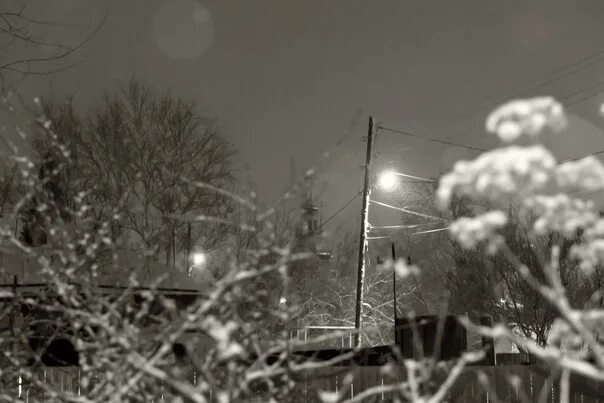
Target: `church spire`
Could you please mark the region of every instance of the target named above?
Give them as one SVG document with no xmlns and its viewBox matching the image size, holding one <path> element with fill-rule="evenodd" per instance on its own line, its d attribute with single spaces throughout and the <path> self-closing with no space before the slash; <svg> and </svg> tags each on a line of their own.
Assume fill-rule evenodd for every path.
<svg viewBox="0 0 604 403">
<path fill-rule="evenodd" d="M 315 202 L 313 196 L 313 183 L 312 178 L 307 178 L 305 182 L 305 186 L 303 194 L 304 198 L 301 204 L 301 214 L 300 221 L 296 235 L 297 239 L 297 244 L 300 249 L 316 253 L 320 257 L 329 259 L 330 253 L 320 251 L 323 240 L 322 237 L 321 218 L 322 220 L 321 208 Z"/>
</svg>

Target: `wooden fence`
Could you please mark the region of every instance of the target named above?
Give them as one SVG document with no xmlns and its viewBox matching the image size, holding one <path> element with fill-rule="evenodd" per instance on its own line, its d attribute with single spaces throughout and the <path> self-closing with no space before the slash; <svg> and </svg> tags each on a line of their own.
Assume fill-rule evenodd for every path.
<svg viewBox="0 0 604 403">
<path fill-rule="evenodd" d="M 538 402 L 542 394 L 546 402 L 556 403 L 560 401 L 558 379 L 548 379 L 550 373 L 546 368 L 538 366 L 473 366 L 467 368 L 447 394 L 446 402 L 480 403 L 501 402 Z M 379 367 L 357 367 L 334 367 L 303 373 L 298 375 L 294 393 L 288 398 L 287 402 L 298 403 L 307 403 L 320 402 L 317 391 L 336 391 L 344 393 L 346 397 L 353 397 L 371 387 L 393 384 L 404 380 L 404 371 L 400 368 L 390 375 L 384 375 Z M 37 377 L 54 390 L 71 392 L 77 395 L 80 389 L 78 368 L 46 368 L 40 370 Z M 576 376 L 571 378 L 570 403 L 604 403 L 604 384 Z M 22 382 L 16 375 L 9 383 L 4 382 L 4 392 L 14 397 L 15 401 L 34 402 L 42 402 L 48 399 L 48 394 Z M 392 401 L 393 395 L 389 393 L 380 393 L 363 401 L 372 402 L 383 402 Z M 478 381 L 478 373 L 484 373 L 489 381 L 490 386 L 487 391 Z M 156 402 L 172 401 L 173 397 L 166 392 L 157 396 Z M 346 385 L 345 380 L 347 373 L 353 374 L 353 382 Z M 259 394 L 256 401 L 265 401 L 264 397 Z M 197 383 L 193 374 L 192 384 Z M 512 382 L 515 377 L 519 382 Z"/>
<path fill-rule="evenodd" d="M 559 390 L 559 378 L 549 379 L 550 371 L 542 366 L 473 366 L 466 368 L 458 380 L 447 394 L 445 402 L 479 403 L 502 402 L 539 402 L 543 393 L 546 402 L 556 403 L 560 401 Z M 320 402 L 314 391 L 319 390 L 344 392 L 346 397 L 350 398 L 373 386 L 388 385 L 403 381 L 405 377 L 402 368 L 397 369 L 393 375 L 383 375 L 380 367 L 362 367 L 334 368 L 303 374 L 297 384 L 295 395 L 299 397 L 291 402 Z M 569 403 L 604 403 L 604 384 L 577 376 L 572 376 Z M 364 402 L 392 401 L 393 393 L 378 393 Z M 478 373 L 484 373 L 489 382 L 489 388 L 485 389 L 478 380 Z M 344 384 L 347 372 L 352 372 L 354 379 L 352 383 Z"/>
</svg>

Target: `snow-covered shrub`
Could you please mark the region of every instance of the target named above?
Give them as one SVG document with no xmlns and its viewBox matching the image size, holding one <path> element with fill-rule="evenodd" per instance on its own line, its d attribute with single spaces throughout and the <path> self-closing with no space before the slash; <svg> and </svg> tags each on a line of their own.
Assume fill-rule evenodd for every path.
<svg viewBox="0 0 604 403">
<path fill-rule="evenodd" d="M 125 214 L 133 213 L 127 199 L 111 196 L 114 202 L 97 215 L 93 204 L 101 195 L 83 189 L 71 194 L 60 187 L 74 171 L 67 171 L 75 159 L 54 134 L 51 120 L 40 119 L 37 128 L 49 134 L 51 153 L 43 163 L 23 157 L 13 158 L 21 178 L 19 201 L 6 198 L 14 213 L 23 218 L 22 232 L 15 229 L 12 221 L 2 221 L 0 246 L 20 252 L 21 266 L 1 264 L 9 280 L 1 292 L 0 320 L 5 324 L 0 332 L 0 378 L 4 389 L 18 387 L 21 393 L 43 393 L 46 401 L 150 401 L 162 397 L 175 401 L 245 401 L 256 397 L 264 401 L 285 401 L 295 397 L 296 380 L 303 371 L 321 369 L 350 355 L 324 363 L 293 359 L 284 326 L 300 308 L 282 302 L 289 285 L 288 268 L 307 255 L 293 253 L 286 237 L 281 236 L 274 210 L 261 210 L 252 198 L 184 176 L 169 176 L 184 194 L 192 188 L 216 193 L 237 207 L 221 210 L 225 215 L 170 215 L 164 224 L 210 223 L 230 228 L 219 257 L 220 269 L 200 283 L 183 271 L 180 275 L 158 264 L 157 247 L 124 254 L 124 239 L 118 236 Z M 604 379 L 604 350 L 601 341 L 602 307 L 586 309 L 572 305 L 561 280 L 560 254 L 577 259 L 580 275 L 592 273 L 604 260 L 604 223 L 593 200 L 576 192 L 592 192 L 604 189 L 604 166 L 594 157 L 560 163 L 554 154 L 536 142 L 541 134 L 553 135 L 567 124 L 561 106 L 549 97 L 511 102 L 493 113 L 487 123 L 487 130 L 496 133 L 506 144 L 471 161 L 461 161 L 441 180 L 437 195 L 439 205 L 446 209 L 454 198 L 462 197 L 489 205 L 491 209 L 460 217 L 450 225 L 450 235 L 465 249 L 481 248 L 510 262 L 520 277 L 557 311 L 558 316 L 545 346 L 504 326 L 487 327 L 467 326 L 487 336 L 507 339 L 555 366 L 597 379 Z M 466 353 L 458 360 L 445 364 L 426 356 L 416 361 L 399 358 L 408 379 L 392 385 L 379 385 L 357 392 L 356 401 L 390 391 L 410 401 L 441 402 L 466 365 L 483 357 L 481 353 Z M 510 248 L 508 237 L 512 210 L 524 217 L 529 239 L 540 242 L 547 238 L 548 256 L 541 256 L 541 273 L 534 273 Z M 78 363 L 78 389 L 66 390 L 38 376 L 57 346 L 70 353 L 66 364 Z M 376 274 L 377 293 L 385 294 L 391 269 L 403 279 L 414 278 L 420 269 L 401 260 L 385 262 L 383 271 Z M 339 392 L 321 394 L 324 401 L 344 401 L 347 379 Z M 375 297 L 376 309 L 367 310 L 381 316 L 385 300 Z M 307 311 L 307 317 L 321 316 L 320 306 Z M 383 366 L 383 375 L 396 372 L 394 364 Z M 561 249 L 570 238 L 575 242 L 568 252 Z M 162 219 L 152 223 L 163 234 Z M 24 286 L 26 282 L 39 284 L 31 290 Z M 0 395 L 0 399 L 11 400 L 15 395 Z M 511 294 L 502 303 L 514 304 Z"/>
<path fill-rule="evenodd" d="M 124 221 L 139 213 L 131 198 L 98 194 L 100 186 L 91 189 L 75 186 L 65 189 L 84 172 L 73 169 L 77 160 L 57 135 L 52 121 L 42 116 L 30 129 L 44 132 L 47 157 L 42 161 L 23 156 L 12 156 L 23 192 L 17 200 L 7 198 L 3 213 L 18 220 L 3 220 L 0 230 L 1 270 L 5 285 L 0 291 L 0 351 L 0 401 L 43 398 L 47 401 L 149 402 L 163 398 L 169 401 L 244 401 L 261 396 L 264 401 L 282 401 L 293 387 L 292 374 L 304 370 L 304 363 L 295 368 L 288 364 L 289 346 L 279 325 L 288 321 L 292 307 L 279 303 L 279 291 L 287 288 L 287 267 L 305 255 L 291 253 L 287 238 L 280 233 L 274 211 L 260 209 L 249 195 L 243 195 L 192 178 L 168 175 L 180 192 L 232 204 L 214 215 L 170 214 L 164 222 L 171 225 L 224 226 L 220 253 L 213 253 L 220 267 L 211 277 L 188 276 L 188 267 L 164 265 L 155 244 L 136 251 L 120 234 Z M 58 385 L 42 376 L 50 363 L 70 366 L 71 386 Z M 112 198 L 115 202 L 96 208 L 100 196 Z"/>
<path fill-rule="evenodd" d="M 561 259 L 576 261 L 574 276 L 589 276 L 604 263 L 604 225 L 597 204 L 596 192 L 604 188 L 604 166 L 597 158 L 590 156 L 571 161 L 559 161 L 552 152 L 539 143 L 541 136 L 558 135 L 567 125 L 562 105 L 549 97 L 514 100 L 496 109 L 487 119 L 487 130 L 497 135 L 503 141 L 502 147 L 485 153 L 473 160 L 458 162 L 451 172 L 442 177 L 437 195 L 440 208 L 447 209 L 456 196 L 489 205 L 492 210 L 457 218 L 450 228 L 450 234 L 463 248 L 472 249 L 485 245 L 512 265 L 517 273 L 536 294 L 555 309 L 557 318 L 552 329 L 549 340 L 543 345 L 504 326 L 492 329 L 470 326 L 487 335 L 511 340 L 521 348 L 562 369 L 564 373 L 573 372 L 597 379 L 604 379 L 604 346 L 601 340 L 603 306 L 587 310 L 572 305 L 560 275 L 568 270 L 561 271 Z M 514 254 L 505 231 L 512 210 L 521 216 L 530 245 L 546 245 L 546 255 L 536 254 L 541 268 L 539 274 L 528 269 L 534 264 Z M 597 300 L 598 289 L 589 301 Z M 512 294 L 509 302 L 514 303 Z"/>
</svg>

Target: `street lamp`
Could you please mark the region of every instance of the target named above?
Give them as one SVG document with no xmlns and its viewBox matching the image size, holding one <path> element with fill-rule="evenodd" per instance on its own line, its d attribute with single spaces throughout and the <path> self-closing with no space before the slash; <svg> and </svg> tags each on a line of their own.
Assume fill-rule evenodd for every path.
<svg viewBox="0 0 604 403">
<path fill-rule="evenodd" d="M 378 186 L 382 189 L 388 192 L 395 190 L 399 182 L 396 172 L 390 171 L 385 171 L 381 173 L 378 177 Z"/>
<path fill-rule="evenodd" d="M 360 347 L 361 343 L 360 332 L 362 325 L 363 297 L 363 290 L 365 277 L 367 244 L 367 234 L 369 226 L 368 217 L 371 190 L 370 181 L 371 162 L 373 151 L 373 139 L 376 127 L 373 119 L 370 115 L 369 119 L 367 140 L 366 160 L 364 171 L 363 198 L 361 214 L 361 222 L 358 259 L 355 310 L 355 346 Z M 426 179 L 391 171 L 385 174 L 380 176 L 379 183 L 386 189 L 394 190 L 398 182 L 397 177 L 402 176 L 409 177 L 423 181 L 431 181 Z"/>
<path fill-rule="evenodd" d="M 400 184 L 399 177 L 402 177 L 412 179 L 411 181 L 407 181 L 405 182 L 420 183 L 435 183 L 435 181 L 431 179 L 416 176 L 402 173 L 391 170 L 386 170 L 378 175 L 378 186 L 386 191 L 392 191 Z"/>
<path fill-rule="evenodd" d="M 369 116 L 368 134 L 366 138 L 367 143 L 366 158 L 366 162 L 364 168 L 363 203 L 362 202 L 360 236 L 357 275 L 356 300 L 355 307 L 355 328 L 357 331 L 355 335 L 355 346 L 360 347 L 361 343 L 360 332 L 362 325 L 363 293 L 366 265 L 365 261 L 367 249 L 367 232 L 369 227 L 368 218 L 368 214 L 371 190 L 370 181 L 370 171 L 373 149 L 373 138 L 375 134 L 375 127 L 373 118 Z M 404 174 L 392 171 L 387 171 L 379 176 L 379 186 L 388 191 L 393 191 L 398 185 L 398 176 L 402 176 L 426 182 L 432 182 L 431 180 Z"/>
<path fill-rule="evenodd" d="M 207 257 L 205 253 L 201 252 L 197 252 L 192 255 L 192 262 L 194 266 L 200 266 L 204 264 L 207 261 Z"/>
<path fill-rule="evenodd" d="M 188 273 L 191 277 L 193 268 L 199 268 L 203 266 L 207 261 L 207 257 L 206 253 L 199 251 L 193 253 L 190 258 Z"/>
</svg>

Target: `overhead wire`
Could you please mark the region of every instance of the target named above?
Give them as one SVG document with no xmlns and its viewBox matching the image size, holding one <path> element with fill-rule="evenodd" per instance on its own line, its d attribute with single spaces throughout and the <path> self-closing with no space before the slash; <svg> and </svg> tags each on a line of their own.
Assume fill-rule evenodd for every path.
<svg viewBox="0 0 604 403">
<path fill-rule="evenodd" d="M 307 173 L 304 178 L 296 181 L 289 186 L 283 196 L 276 200 L 276 204 L 288 199 L 291 192 L 299 188 L 302 183 L 310 176 L 316 173 L 320 169 L 324 168 L 328 160 L 332 157 L 336 150 L 339 150 L 343 143 L 350 138 L 357 123 L 358 118 L 363 110 L 359 108 L 353 116 L 346 130 L 327 151 L 322 156 L 314 165 L 314 166 L 306 171 Z"/>
<path fill-rule="evenodd" d="M 445 231 L 449 229 L 451 227 L 444 227 L 442 228 L 441 228 L 430 230 L 415 232 L 411 233 L 411 235 L 415 235 L 432 233 Z"/>
<path fill-rule="evenodd" d="M 356 194 L 339 208 L 330 216 L 321 223 L 321 228 L 329 222 L 336 217 L 342 212 L 355 200 L 362 194 L 362 191 L 358 191 Z M 350 126 L 345 135 L 338 139 L 336 143 L 336 149 L 350 136 L 352 132 L 352 128 L 354 125 L 358 116 L 361 112 L 361 110 L 358 110 L 352 121 Z M 397 173 L 397 175 L 405 176 L 413 179 L 417 179 L 417 181 L 401 181 L 404 183 L 434 183 L 434 181 L 425 178 L 417 177 L 401 173 Z M 378 131 L 380 127 L 378 125 L 376 128 L 376 136 Z"/>
<path fill-rule="evenodd" d="M 400 130 L 379 126 L 384 130 L 391 131 L 396 133 L 403 134 L 422 139 L 426 141 L 435 142 L 468 149 L 475 151 L 488 152 L 489 150 L 476 147 L 463 145 L 430 138 L 423 137 L 419 135 L 408 132 L 404 132 Z M 584 158 L 588 156 L 594 156 L 604 154 L 604 149 L 586 155 L 566 160 L 563 161 L 575 161 Z M 422 179 L 418 182 L 434 183 L 435 181 L 400 173 L 394 173 L 397 175 L 420 179 Z M 598 95 L 596 94 L 591 97 Z M 603 91 L 599 93 L 604 93 Z"/>
<path fill-rule="evenodd" d="M 406 136 L 420 139 L 426 141 L 457 147 L 472 150 L 474 151 L 485 152 L 489 150 L 483 148 L 456 143 L 438 139 L 434 138 L 425 137 L 418 134 L 407 131 L 379 125 L 378 128 L 391 132 Z"/>
<path fill-rule="evenodd" d="M 370 200 L 371 203 L 375 204 L 389 208 L 409 214 L 425 218 L 434 219 L 436 220 L 449 221 L 445 219 L 444 218 L 430 215 L 410 210 L 404 207 L 400 207 L 389 205 L 389 204 L 373 200 Z"/>
<path fill-rule="evenodd" d="M 433 223 L 428 223 L 424 224 L 420 224 L 400 225 L 378 226 L 376 226 L 370 225 L 370 229 L 407 229 L 421 227 L 419 226 L 433 225 Z"/>
<path fill-rule="evenodd" d="M 491 105 L 485 105 L 485 103 L 494 104 L 501 103 L 508 99 L 520 96 L 528 92 L 537 90 L 562 79 L 572 75 L 593 65 L 604 60 L 604 58 L 600 58 L 600 56 L 604 55 L 604 48 L 582 58 L 560 67 L 544 75 L 543 78 L 557 73 L 564 70 L 581 64 L 587 61 L 585 65 L 573 70 L 569 71 L 550 79 L 540 82 L 536 86 L 531 86 L 520 91 L 517 91 L 510 95 L 503 97 L 493 97 L 484 102 L 480 107 L 476 107 L 468 111 L 460 113 L 444 120 L 444 122 L 448 122 L 459 119 L 464 116 L 473 115 L 483 110 L 493 106 Z M 541 80 L 541 78 L 529 81 L 527 84 L 535 83 Z M 595 60 L 591 61 L 589 60 L 595 58 Z"/>
<path fill-rule="evenodd" d="M 590 95 L 586 96 L 583 97 L 570 103 L 567 103 L 566 105 L 567 107 L 575 105 L 581 103 L 597 96 L 603 93 L 604 93 L 604 91 L 600 90 Z M 601 85 L 604 84 L 604 82 L 600 82 L 599 84 Z"/>
<path fill-rule="evenodd" d="M 369 231 L 383 229 L 387 230 L 398 229 L 410 229 L 434 225 L 435 221 L 430 223 L 403 225 L 397 225 L 377 226 L 369 225 Z M 434 180 L 399 172 L 392 172 L 394 175 L 414 179 L 414 181 L 399 181 L 406 183 L 414 183 L 431 184 L 437 182 Z M 427 218 L 440 218 L 417 212 L 404 208 L 394 206 L 374 200 L 370 200 L 371 203 L 393 208 L 406 213 Z M 376 127 L 376 138 L 379 129 L 388 130 L 392 131 L 393 129 L 382 126 L 378 124 Z M 425 138 L 408 132 L 404 132 L 406 134 L 410 134 L 414 137 L 419 137 L 425 140 Z M 376 238 L 374 239 L 390 238 L 391 235 L 383 237 Z M 403 131 L 399 131 L 401 135 Z"/>
<path fill-rule="evenodd" d="M 577 95 L 590 90 L 604 85 L 604 80 L 600 80 L 589 85 L 581 89 L 565 95 L 559 98 L 560 100 L 564 101 L 569 100 Z M 581 103 L 597 96 L 604 93 L 604 90 L 599 90 L 599 91 L 570 102 L 565 102 L 564 105 L 567 108 L 574 105 Z M 467 130 L 466 131 L 460 132 L 454 134 L 449 138 L 455 139 L 464 136 L 475 134 Z M 506 100 L 502 100 L 503 103 Z"/>
<path fill-rule="evenodd" d="M 390 132 L 431 142 L 476 151 L 484 152 L 489 151 L 483 148 L 475 146 L 471 146 L 434 138 L 428 138 L 406 130 L 395 129 L 387 126 L 378 125 L 378 128 Z M 604 61 L 604 59 L 597 59 L 582 66 L 576 69 L 569 71 L 551 79 L 546 80 L 532 87 L 515 93 L 510 96 L 506 97 L 506 99 L 517 97 L 529 91 L 533 91 L 544 87 L 552 83 L 574 74 L 599 62 Z M 551 75 L 571 67 L 578 65 L 595 57 L 598 57 L 604 54 L 604 49 L 561 67 L 545 75 Z M 593 89 L 604 85 L 604 81 L 599 81 L 572 93 L 566 95 L 562 99 L 569 99 Z M 372 203 L 395 209 L 407 213 L 426 217 L 443 219 L 442 218 L 411 211 L 405 208 L 401 208 L 372 200 Z M 567 107 L 580 103 L 604 93 L 604 91 L 597 91 L 597 92 L 580 98 L 567 104 Z M 604 149 L 587 155 L 565 160 L 568 161 L 575 161 L 590 156 L 595 156 L 604 154 Z M 448 227 L 443 228 L 416 232 L 411 234 L 424 234 L 437 232 L 447 230 Z M 483 105 L 473 112 L 465 113 L 466 114 L 472 114 L 488 107 Z M 468 132 L 458 133 L 458 136 L 469 133 Z M 400 176 L 408 176 L 404 174 Z M 393 228 L 398 226 L 392 226 Z M 504 100 L 498 102 L 506 101 Z"/>
<path fill-rule="evenodd" d="M 489 150 L 479 147 L 466 145 L 449 141 L 425 137 L 409 131 L 379 125 L 378 127 L 387 131 L 411 137 L 421 139 L 425 141 L 432 142 L 475 151 L 487 152 Z M 592 84 L 580 90 L 567 95 L 563 99 L 571 98 L 583 92 L 588 91 L 593 88 L 604 85 L 604 80 Z M 587 96 L 566 104 L 567 107 L 580 103 L 604 93 L 603 89 Z M 595 152 L 588 155 L 589 156 L 594 156 L 604 154 L 604 149 Z M 568 161 L 575 161 L 587 156 L 583 156 L 566 160 Z M 468 134 L 467 132 L 465 133 L 460 133 L 457 135 Z"/>
<path fill-rule="evenodd" d="M 558 98 L 558 99 L 562 101 L 566 101 L 580 94 L 590 90 L 604 85 L 604 79 L 591 84 L 588 86 L 576 91 Z M 570 102 L 565 102 L 564 105 L 567 108 L 581 103 L 597 96 L 604 93 L 604 90 L 599 90 L 593 93 Z M 450 138 L 453 139 L 459 138 L 464 136 L 473 135 L 477 133 L 467 130 L 465 131 L 459 132 L 451 135 Z M 507 100 L 502 100 L 502 102 L 506 101 Z"/>
<path fill-rule="evenodd" d="M 328 218 L 321 223 L 321 228 L 330 221 L 338 215 L 343 211 L 358 197 L 362 194 L 362 191 L 360 191 L 355 195 Z"/>
<path fill-rule="evenodd" d="M 592 65 L 597 62 L 601 62 L 604 60 L 596 60 L 594 63 L 588 64 L 577 69 L 566 73 L 558 77 L 543 82 L 538 85 L 531 88 L 516 93 L 510 96 L 505 98 L 514 98 L 524 94 L 527 92 L 536 90 L 544 87 L 563 78 L 567 77 L 576 73 Z M 599 51 L 598 54 L 604 53 L 604 51 Z"/>
<path fill-rule="evenodd" d="M 437 181 L 431 180 L 411 180 L 409 181 L 398 181 L 398 183 L 405 183 L 422 184 L 428 184 L 437 183 Z"/>
<path fill-rule="evenodd" d="M 599 59 L 552 79 L 548 80 L 530 88 L 520 91 L 508 96 L 499 98 L 490 103 L 497 104 L 522 95 L 527 92 L 536 90 L 582 70 L 604 60 L 604 59 Z M 557 72 L 582 63 L 592 58 L 600 56 L 604 54 L 604 50 L 600 50 L 589 55 L 567 65 L 561 67 L 545 75 L 551 75 Z M 445 122 L 458 119 L 464 116 L 476 114 L 477 112 L 494 106 L 482 105 L 481 107 L 473 109 L 469 111 L 461 113 L 453 117 L 446 119 Z M 564 97 L 561 99 L 567 99 L 579 93 L 603 84 L 603 82 L 599 81 L 584 89 Z M 471 134 L 468 130 L 454 135 L 450 138 L 457 138 L 466 135 Z M 582 102 L 597 95 L 602 92 L 597 93 L 574 102 L 571 105 Z M 539 80 L 532 80 L 529 84 L 537 81 Z"/>
<path fill-rule="evenodd" d="M 563 160 L 562 162 L 570 162 L 575 161 L 592 156 L 596 156 L 602 154 L 604 154 L 604 149 L 589 154 L 587 155 L 582 156 L 570 159 Z"/>
<path fill-rule="evenodd" d="M 389 236 L 375 236 L 373 237 L 366 237 L 367 240 L 372 240 L 383 239 L 392 238 Z"/>
<path fill-rule="evenodd" d="M 352 135 L 353 131 L 354 128 L 358 119 L 358 118 L 363 111 L 362 109 L 358 109 L 351 120 L 347 130 L 337 141 L 336 143 L 336 147 L 338 147 Z"/>
<path fill-rule="evenodd" d="M 581 93 L 588 91 L 592 89 L 604 85 L 604 80 L 599 80 L 601 81 L 594 82 L 589 85 L 588 86 L 565 95 L 562 99 L 569 99 Z M 572 105 L 575 103 L 569 103 L 571 104 L 566 104 L 568 105 Z"/>
<path fill-rule="evenodd" d="M 604 49 L 600 49 L 590 54 L 572 62 L 562 66 L 549 72 L 544 74 L 543 77 L 549 76 L 564 70 L 568 68 L 582 63 L 589 60 L 589 59 L 596 58 L 600 56 L 604 55 Z M 531 80 L 528 84 L 541 80 L 539 78 Z"/>
<path fill-rule="evenodd" d="M 435 183 L 436 181 L 429 179 L 411 175 L 406 174 L 397 172 L 393 172 L 391 173 L 397 176 L 409 177 L 407 178 L 417 179 L 418 181 L 414 183 L 424 183 L 426 182 L 431 183 Z"/>
</svg>

